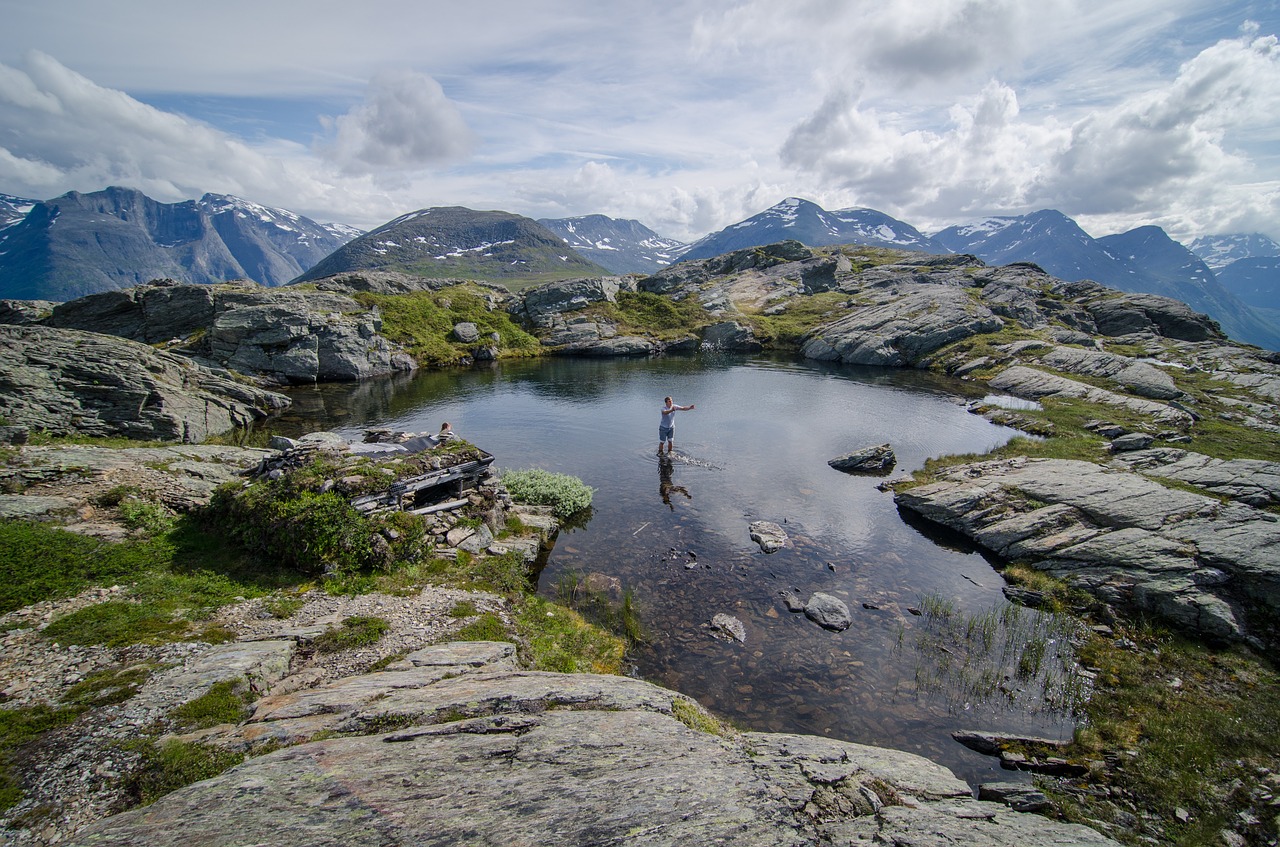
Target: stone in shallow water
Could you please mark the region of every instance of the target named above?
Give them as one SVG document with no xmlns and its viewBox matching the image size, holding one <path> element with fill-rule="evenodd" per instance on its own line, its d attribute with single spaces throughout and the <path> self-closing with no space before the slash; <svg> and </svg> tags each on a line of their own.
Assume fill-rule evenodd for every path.
<svg viewBox="0 0 1280 847">
<path fill-rule="evenodd" d="M 852 621 L 849 609 L 843 601 L 829 594 L 818 592 L 811 596 L 805 607 L 806 616 L 824 628 L 836 631 L 842 631 L 848 628 Z"/>
<path fill-rule="evenodd" d="M 851 473 L 886 473 L 892 469 L 896 463 L 896 456 L 888 443 L 874 446 L 869 446 L 829 460 L 828 464 L 835 469 Z"/>
<path fill-rule="evenodd" d="M 767 521 L 755 521 L 750 524 L 749 530 L 751 539 L 756 542 L 764 553 L 772 553 L 791 544 L 790 540 L 787 534 L 778 524 Z"/>
</svg>

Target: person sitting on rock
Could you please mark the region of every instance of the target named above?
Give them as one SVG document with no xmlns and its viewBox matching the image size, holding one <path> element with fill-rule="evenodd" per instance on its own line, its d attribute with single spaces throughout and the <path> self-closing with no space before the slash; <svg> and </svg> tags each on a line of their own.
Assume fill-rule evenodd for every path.
<svg viewBox="0 0 1280 847">
<path fill-rule="evenodd" d="M 449 422 L 444 422 L 436 437 L 437 440 L 441 445 L 457 438 Z"/>
</svg>

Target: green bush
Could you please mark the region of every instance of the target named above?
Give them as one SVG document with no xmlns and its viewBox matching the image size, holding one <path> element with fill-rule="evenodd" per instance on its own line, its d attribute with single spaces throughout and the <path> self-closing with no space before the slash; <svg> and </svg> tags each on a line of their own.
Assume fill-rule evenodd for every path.
<svg viewBox="0 0 1280 847">
<path fill-rule="evenodd" d="M 212 507 L 217 520 L 227 534 L 251 552 L 265 560 L 278 562 L 305 575 L 314 576 L 342 574 L 356 571 L 370 562 L 372 554 L 371 538 L 374 528 L 368 518 L 353 508 L 347 500 L 333 492 L 319 493 L 297 489 L 280 481 L 257 483 L 249 488 L 225 487 L 216 492 Z"/>
<path fill-rule="evenodd" d="M 550 506 L 557 517 L 567 518 L 589 507 L 595 491 L 577 477 L 538 469 L 508 470 L 501 478 L 502 484 L 516 501 L 528 504 Z"/>
</svg>

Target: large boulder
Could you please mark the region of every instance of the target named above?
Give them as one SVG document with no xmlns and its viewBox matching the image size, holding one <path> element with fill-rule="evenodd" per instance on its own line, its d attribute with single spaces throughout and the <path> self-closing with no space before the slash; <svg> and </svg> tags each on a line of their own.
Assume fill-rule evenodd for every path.
<svg viewBox="0 0 1280 847">
<path fill-rule="evenodd" d="M 762 345 L 749 327 L 736 321 L 725 321 L 706 327 L 702 333 L 702 346 L 707 349 L 738 352 L 757 352 L 762 349 Z"/>
<path fill-rule="evenodd" d="M 889 472 L 896 463 L 896 455 L 888 443 L 879 445 L 865 447 L 832 459 L 827 462 L 832 468 L 849 473 L 864 473 L 881 474 Z"/>
<path fill-rule="evenodd" d="M 122 436 L 138 439 L 195 442 L 263 418 L 290 405 L 288 397 L 240 383 L 224 372 L 220 373 L 173 354 L 158 351 L 145 344 L 101 334 L 36 326 L 0 326 L 0 414 L 10 423 L 61 435 Z"/>
<path fill-rule="evenodd" d="M 999 804 L 974 800 L 969 786 L 942 767 L 913 754 L 813 736 L 729 732 L 688 697 L 627 677 L 518 671 L 512 668 L 512 644 L 448 644 L 417 651 L 382 671 L 262 699 L 250 723 L 205 731 L 198 740 L 235 749 L 292 743 L 134 810 L 88 825 L 65 843 L 77 845 L 275 845 L 494 844 L 598 844 L 675 845 L 731 843 L 783 847 L 856 843 L 1112 847 L 1116 843 L 1084 827 L 1019 813 Z"/>
<path fill-rule="evenodd" d="M 1126 294 L 1100 297 L 1087 305 L 1099 332 L 1110 337 L 1140 334 L 1156 335 L 1187 341 L 1226 340 L 1218 323 L 1204 314 L 1198 313 L 1181 301 L 1152 294 Z"/>
</svg>

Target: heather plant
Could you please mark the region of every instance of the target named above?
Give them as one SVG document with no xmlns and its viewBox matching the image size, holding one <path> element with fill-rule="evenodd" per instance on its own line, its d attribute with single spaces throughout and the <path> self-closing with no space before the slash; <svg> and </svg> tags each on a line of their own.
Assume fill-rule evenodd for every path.
<svg viewBox="0 0 1280 847">
<path fill-rule="evenodd" d="M 532 505 L 550 506 L 557 517 L 567 518 L 591 506 L 594 490 L 577 477 L 538 469 L 509 470 L 501 476 L 503 485 L 516 501 Z"/>
</svg>

